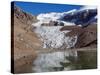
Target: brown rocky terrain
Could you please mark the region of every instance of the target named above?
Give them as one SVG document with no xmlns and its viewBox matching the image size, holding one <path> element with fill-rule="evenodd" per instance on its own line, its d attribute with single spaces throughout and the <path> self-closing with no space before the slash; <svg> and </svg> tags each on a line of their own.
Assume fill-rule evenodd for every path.
<svg viewBox="0 0 100 75">
<path fill-rule="evenodd" d="M 71 30 L 71 32 L 67 33 L 66 36 L 73 36 L 77 35 L 78 36 L 78 40 L 76 44 L 75 48 L 90 47 L 96 47 L 97 45 L 97 25 L 90 25 L 84 28 L 77 26 L 65 26 L 60 29 L 62 31 L 67 30 Z"/>
<path fill-rule="evenodd" d="M 22 11 L 20 8 L 16 7 L 14 7 L 14 13 L 12 18 L 14 19 L 13 29 L 12 32 L 13 30 L 12 34 L 13 32 L 12 36 L 13 34 L 12 40 L 13 42 L 12 43 L 14 47 L 14 49 L 12 46 L 12 54 L 11 52 L 12 56 L 12 60 L 14 60 L 14 66 L 13 64 L 14 68 L 14 73 L 19 72 L 21 71 L 18 69 L 22 69 L 21 66 L 24 65 L 32 65 L 33 60 L 35 59 L 37 55 L 35 51 L 36 48 L 40 48 L 41 47 L 41 43 L 37 36 L 34 32 L 31 31 L 31 24 L 36 21 L 36 17 L 27 13 Z"/>
</svg>

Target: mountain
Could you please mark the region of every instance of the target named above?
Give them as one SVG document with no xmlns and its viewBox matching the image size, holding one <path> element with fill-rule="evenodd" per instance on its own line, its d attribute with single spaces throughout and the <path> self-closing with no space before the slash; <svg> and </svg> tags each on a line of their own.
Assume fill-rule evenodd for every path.
<svg viewBox="0 0 100 75">
<path fill-rule="evenodd" d="M 87 8 L 83 9 L 83 8 L 79 10 L 74 9 L 70 11 L 66 12 L 58 13 L 54 12 L 48 13 L 43 13 L 36 16 L 33 15 L 24 11 L 20 8 L 16 6 L 14 6 L 14 9 L 12 9 L 14 12 L 12 16 L 12 27 L 15 27 L 12 29 L 12 33 L 15 35 L 12 38 L 14 49 L 12 56 L 12 60 L 14 60 L 14 65 L 15 73 L 25 72 L 25 67 L 26 69 L 28 64 L 28 66 L 31 65 L 32 67 L 33 63 L 33 60 L 36 59 L 37 56 L 39 51 L 42 55 L 42 50 L 43 48 L 44 52 L 48 52 L 49 54 L 50 49 L 64 50 L 72 49 L 72 48 L 76 50 L 81 48 L 84 49 L 84 47 L 89 48 L 97 48 L 97 10 L 96 8 L 94 9 Z M 22 66 L 24 65 L 25 66 L 24 68 Z M 46 49 L 46 50 L 44 49 L 45 47 Z M 55 53 L 54 55 L 56 56 Z M 28 71 L 29 67 L 27 70 Z M 14 20 L 14 24 L 13 22 Z M 59 57 L 59 54 L 58 55 Z"/>
<path fill-rule="evenodd" d="M 57 48 L 61 49 L 72 48 L 78 48 L 85 47 L 89 44 L 93 44 L 91 42 L 95 40 L 97 40 L 97 25 L 96 27 L 97 23 L 97 9 L 95 8 L 91 8 L 85 7 L 87 8 L 82 8 L 78 10 L 74 10 L 76 9 L 66 12 L 59 13 L 53 12 L 49 13 L 39 14 L 37 17 L 38 22 L 31 24 L 35 27 L 37 27 L 32 31 L 36 33 L 37 33 L 38 37 L 42 39 L 41 40 L 43 43 L 43 48 Z M 90 33 L 94 32 L 93 33 L 93 34 Z M 91 37 L 89 37 L 90 35 Z M 91 38 L 91 40 L 89 39 Z M 73 36 L 70 36 L 71 35 Z M 85 38 L 82 38 L 83 37 Z M 86 42 L 87 41 L 89 42 Z"/>
<path fill-rule="evenodd" d="M 85 10 L 77 11 L 72 14 L 70 13 L 71 14 L 66 14 L 63 18 L 63 20 L 70 22 L 72 22 L 76 24 L 77 25 L 82 25 L 83 27 L 89 25 L 94 22 L 97 23 L 97 21 L 95 17 L 96 15 L 97 17 L 97 9 L 87 9 Z"/>
<path fill-rule="evenodd" d="M 20 8 L 16 6 L 14 6 L 14 16 L 18 19 L 23 23 L 29 25 L 33 23 L 34 22 L 36 22 L 36 16 L 34 16 L 31 14 L 24 11 Z"/>
<path fill-rule="evenodd" d="M 65 12 L 59 13 L 53 12 L 47 13 L 43 13 L 38 15 L 37 18 L 40 22 L 38 25 L 41 25 L 43 23 L 44 24 L 51 23 L 51 21 L 55 21 L 59 23 L 64 23 L 65 27 L 67 25 L 79 25 L 83 27 L 90 25 L 93 23 L 96 24 L 97 22 L 97 8 L 91 8 L 87 7 L 85 8 L 80 8 L 79 10 L 75 9 Z"/>
</svg>

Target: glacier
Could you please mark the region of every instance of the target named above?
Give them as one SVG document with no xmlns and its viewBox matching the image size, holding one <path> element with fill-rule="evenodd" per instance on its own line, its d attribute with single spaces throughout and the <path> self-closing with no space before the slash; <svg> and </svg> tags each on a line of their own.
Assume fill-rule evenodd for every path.
<svg viewBox="0 0 100 75">
<path fill-rule="evenodd" d="M 77 36 L 72 37 L 66 36 L 65 37 L 65 33 L 69 32 L 71 31 L 62 31 L 61 33 L 60 28 L 63 26 L 51 26 L 53 27 L 45 26 L 40 26 L 42 27 L 37 27 L 35 30 L 36 33 L 40 35 L 37 35 L 40 37 L 43 42 L 43 48 L 61 48 L 59 49 L 69 48 L 73 47 L 77 41 Z"/>
<path fill-rule="evenodd" d="M 75 9 L 65 12 L 59 13 L 56 12 L 44 13 L 39 14 L 37 17 L 38 22 L 31 24 L 35 27 L 37 28 L 33 30 L 35 31 L 34 32 L 38 34 L 38 38 L 39 36 L 40 38 L 43 43 L 43 48 L 59 48 L 61 49 L 70 48 L 74 47 L 76 43 L 78 38 L 77 35 L 72 37 L 66 36 L 64 35 L 69 32 L 71 31 L 68 30 L 64 31 L 60 31 L 60 28 L 64 27 L 62 26 L 42 26 L 43 23 L 51 23 L 49 22 L 54 21 L 59 23 L 63 23 L 65 27 L 66 26 L 73 26 L 77 25 L 83 27 L 88 25 L 89 24 L 93 24 L 91 23 L 96 24 L 97 22 L 97 9 L 96 7 L 92 7 L 86 6 L 84 7 L 83 7 L 80 9 L 79 10 Z"/>
</svg>

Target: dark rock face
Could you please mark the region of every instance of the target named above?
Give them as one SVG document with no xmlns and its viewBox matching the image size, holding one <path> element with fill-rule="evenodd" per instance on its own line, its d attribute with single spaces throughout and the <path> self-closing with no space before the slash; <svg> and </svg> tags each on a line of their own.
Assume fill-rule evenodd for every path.
<svg viewBox="0 0 100 75">
<path fill-rule="evenodd" d="M 77 35 L 78 37 L 77 44 L 76 42 L 75 48 L 87 47 L 88 46 L 94 47 L 95 46 L 96 48 L 97 42 L 97 25 L 92 25 L 88 26 L 84 28 L 83 28 L 76 26 L 65 26 L 60 29 L 62 31 L 67 30 L 71 30 L 71 32 L 67 33 L 66 36 L 73 36 Z"/>
<path fill-rule="evenodd" d="M 58 25 L 59 26 L 64 26 L 64 23 L 63 22 L 59 22 Z"/>
<path fill-rule="evenodd" d="M 56 21 L 50 21 L 49 25 L 52 26 L 57 26 L 58 24 L 58 22 Z"/>
<path fill-rule="evenodd" d="M 62 20 L 74 23 L 77 25 L 81 25 L 80 24 L 83 26 L 86 26 L 92 23 L 93 22 L 97 23 L 97 19 L 95 18 L 94 18 L 97 14 L 97 9 L 85 9 L 87 10 L 77 11 L 72 14 L 70 13 L 65 15 Z"/>
<path fill-rule="evenodd" d="M 49 26 L 49 23 L 42 23 L 41 26 Z"/>
<path fill-rule="evenodd" d="M 51 21 L 48 23 L 42 23 L 41 26 L 64 26 L 64 23 L 63 22 Z"/>
</svg>

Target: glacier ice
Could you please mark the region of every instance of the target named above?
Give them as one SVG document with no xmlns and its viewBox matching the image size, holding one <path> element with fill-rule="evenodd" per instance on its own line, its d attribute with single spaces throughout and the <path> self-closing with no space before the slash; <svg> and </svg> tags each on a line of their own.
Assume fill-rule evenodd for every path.
<svg viewBox="0 0 100 75">
<path fill-rule="evenodd" d="M 41 39 L 43 42 L 43 48 L 61 48 L 59 49 L 63 48 L 61 49 L 74 47 L 75 44 L 77 40 L 77 36 L 71 37 L 65 35 L 65 33 L 69 32 L 71 31 L 60 31 L 60 28 L 63 26 L 49 26 L 51 27 L 47 26 L 39 26 L 41 27 L 37 27 L 35 30 L 35 31 Z"/>
</svg>

